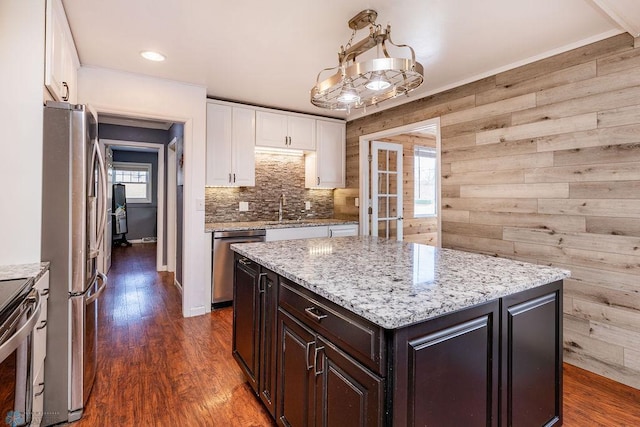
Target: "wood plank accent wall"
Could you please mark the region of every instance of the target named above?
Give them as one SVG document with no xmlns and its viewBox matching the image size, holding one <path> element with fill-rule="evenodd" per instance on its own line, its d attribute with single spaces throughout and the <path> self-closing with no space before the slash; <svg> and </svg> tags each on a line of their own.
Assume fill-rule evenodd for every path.
<svg viewBox="0 0 640 427">
<path fill-rule="evenodd" d="M 414 218 L 414 197 L 415 183 L 414 174 L 415 146 L 429 147 L 436 148 L 436 141 L 435 136 L 429 137 L 421 135 L 407 134 L 401 134 L 390 137 L 381 139 L 379 141 L 397 143 L 403 145 L 403 210 L 402 214 L 403 218 L 403 240 L 408 242 L 419 243 L 435 246 L 437 245 L 437 217 L 430 217 Z"/>
<path fill-rule="evenodd" d="M 358 194 L 358 136 L 440 116 L 442 128 L 442 246 L 567 268 L 572 271 L 572 277 L 565 281 L 564 312 L 564 333 L 565 361 L 640 389 L 640 45 L 628 33 L 617 36 L 406 104 L 349 122 L 347 126 L 347 189 L 337 191 L 335 210 L 345 216 L 357 217 L 357 208 L 350 203 Z"/>
</svg>

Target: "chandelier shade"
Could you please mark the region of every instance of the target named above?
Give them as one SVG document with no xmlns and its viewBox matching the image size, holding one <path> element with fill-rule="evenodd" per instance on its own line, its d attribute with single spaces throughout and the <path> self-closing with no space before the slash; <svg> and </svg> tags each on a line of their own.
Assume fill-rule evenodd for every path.
<svg viewBox="0 0 640 427">
<path fill-rule="evenodd" d="M 368 37 L 353 45 L 349 42 L 339 53 L 339 66 L 322 70 L 318 75 L 316 84 L 311 90 L 310 98 L 313 105 L 327 109 L 349 111 L 354 108 L 360 108 L 378 104 L 380 102 L 408 93 L 421 85 L 424 79 L 424 70 L 422 65 L 415 60 L 415 53 L 409 45 L 395 45 L 390 39 L 390 25 L 384 31 L 380 26 L 375 24 L 376 12 L 371 10 L 366 10 L 361 12 L 349 21 L 349 26 L 353 29 L 352 40 L 357 30 L 369 25 L 370 33 Z M 411 54 L 411 58 L 394 58 L 389 55 L 386 42 L 398 48 L 407 48 Z M 383 52 L 383 56 L 368 60 L 358 62 L 357 57 L 375 47 Z M 321 75 L 325 72 L 338 69 L 336 73 L 321 81 Z"/>
</svg>

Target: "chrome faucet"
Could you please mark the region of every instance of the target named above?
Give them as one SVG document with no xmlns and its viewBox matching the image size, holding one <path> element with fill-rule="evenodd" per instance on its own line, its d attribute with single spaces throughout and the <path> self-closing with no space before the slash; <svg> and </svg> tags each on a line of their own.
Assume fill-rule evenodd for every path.
<svg viewBox="0 0 640 427">
<path fill-rule="evenodd" d="M 283 219 L 283 206 L 287 205 L 286 204 L 286 198 L 284 193 L 282 193 L 279 198 L 278 220 L 280 223 Z"/>
</svg>

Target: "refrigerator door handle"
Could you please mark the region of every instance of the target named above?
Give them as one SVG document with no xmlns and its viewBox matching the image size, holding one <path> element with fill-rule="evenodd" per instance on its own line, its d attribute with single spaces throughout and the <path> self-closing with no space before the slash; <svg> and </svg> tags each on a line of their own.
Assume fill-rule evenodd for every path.
<svg viewBox="0 0 640 427">
<path fill-rule="evenodd" d="M 104 237 L 104 232 L 107 220 L 106 206 L 107 202 L 107 188 L 105 163 L 99 145 L 98 139 L 97 138 L 93 140 L 93 151 L 91 169 L 93 170 L 95 163 L 95 159 L 97 159 L 98 167 L 98 181 L 100 185 L 100 204 L 95 208 L 99 211 L 100 217 L 99 215 L 98 226 L 96 232 L 96 248 L 92 248 L 92 252 L 96 253 L 100 250 Z"/>
<path fill-rule="evenodd" d="M 103 273 L 99 272 L 97 274 L 97 278 L 101 283 L 100 287 L 92 294 L 86 298 L 85 303 L 86 305 L 90 305 L 92 303 L 97 299 L 98 299 L 101 294 L 105 289 L 106 288 L 108 279 L 107 278 Z"/>
</svg>

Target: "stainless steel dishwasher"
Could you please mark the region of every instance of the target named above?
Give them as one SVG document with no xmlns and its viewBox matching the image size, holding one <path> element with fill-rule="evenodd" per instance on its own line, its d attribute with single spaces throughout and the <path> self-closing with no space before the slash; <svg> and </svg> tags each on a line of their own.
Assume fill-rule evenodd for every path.
<svg viewBox="0 0 640 427">
<path fill-rule="evenodd" d="M 252 230 L 230 231 L 213 232 L 212 264 L 212 308 L 217 308 L 231 305 L 233 299 L 234 253 L 229 246 L 234 243 L 261 242 L 265 240 L 266 233 L 264 229 L 256 229 Z"/>
</svg>

